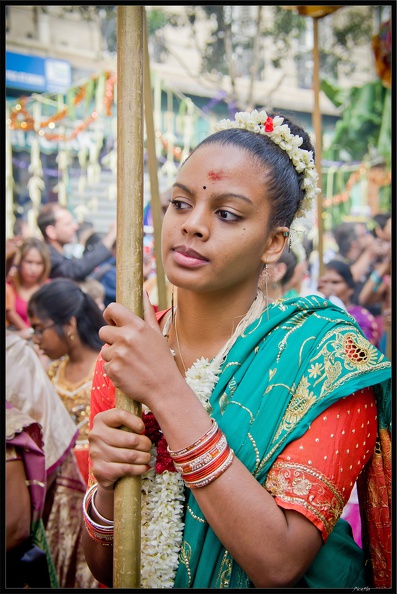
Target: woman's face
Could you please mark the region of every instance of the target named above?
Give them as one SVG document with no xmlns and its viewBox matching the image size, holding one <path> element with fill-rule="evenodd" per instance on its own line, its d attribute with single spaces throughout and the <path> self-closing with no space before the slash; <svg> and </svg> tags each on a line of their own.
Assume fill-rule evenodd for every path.
<svg viewBox="0 0 397 594">
<path fill-rule="evenodd" d="M 350 288 L 342 276 L 335 270 L 331 269 L 327 269 L 323 275 L 319 280 L 318 285 L 318 289 L 328 298 L 333 295 L 339 298 L 345 304 L 343 305 L 348 305 L 351 297 L 354 291 L 352 288 Z"/>
<path fill-rule="evenodd" d="M 269 202 L 266 196 L 265 176 L 248 152 L 233 146 L 222 146 L 215 144 L 199 148 L 182 166 L 172 189 L 171 203 L 168 208 L 163 221 L 162 248 L 165 273 L 170 282 L 178 287 L 203 291 L 216 291 L 236 289 L 241 286 L 256 286 L 263 263 L 277 260 L 279 253 L 275 257 L 275 251 L 283 249 L 285 242 L 282 232 L 286 228 L 279 228 L 279 232 L 270 234 L 266 231 L 270 212 Z"/>
<path fill-rule="evenodd" d="M 33 284 L 41 281 L 45 268 L 45 264 L 39 250 L 35 248 L 29 249 L 21 260 L 19 266 L 19 271 L 22 281 L 28 284 Z"/>
<path fill-rule="evenodd" d="M 43 320 L 36 315 L 29 316 L 29 321 L 34 331 L 33 337 L 33 341 L 47 357 L 53 360 L 58 359 L 69 352 L 68 345 L 66 338 L 60 337 L 57 332 L 54 323 L 51 319 Z"/>
</svg>

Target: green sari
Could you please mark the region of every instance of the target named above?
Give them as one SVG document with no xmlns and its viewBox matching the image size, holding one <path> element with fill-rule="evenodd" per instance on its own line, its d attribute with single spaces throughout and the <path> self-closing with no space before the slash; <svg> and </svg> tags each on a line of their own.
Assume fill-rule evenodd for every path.
<svg viewBox="0 0 397 594">
<path fill-rule="evenodd" d="M 209 401 L 209 413 L 219 424 L 235 454 L 250 471 L 260 484 L 264 485 L 269 469 L 286 445 L 304 434 L 313 420 L 336 401 L 364 387 L 373 386 L 384 425 L 390 430 L 390 388 L 391 364 L 377 349 L 366 340 L 354 318 L 330 302 L 317 296 L 310 296 L 278 301 L 267 307 L 259 318 L 253 322 L 237 340 L 229 352 L 222 366 L 222 371 Z M 187 506 L 184 535 L 174 588 L 247 588 L 253 586 L 248 577 L 222 545 L 205 519 L 191 491 L 187 490 Z M 366 586 L 368 581 L 364 569 L 366 553 L 355 544 L 348 524 L 340 518 L 299 586 L 315 588 L 349 588 Z"/>
</svg>

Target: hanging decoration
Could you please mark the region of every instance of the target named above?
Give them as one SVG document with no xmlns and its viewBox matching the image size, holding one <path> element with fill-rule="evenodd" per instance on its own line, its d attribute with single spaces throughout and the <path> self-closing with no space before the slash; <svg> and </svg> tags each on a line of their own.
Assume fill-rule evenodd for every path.
<svg viewBox="0 0 397 594">
<path fill-rule="evenodd" d="M 62 147 L 59 151 L 57 156 L 56 161 L 58 165 L 59 179 L 58 184 L 54 187 L 54 191 L 58 193 L 58 201 L 61 206 L 67 207 L 67 190 L 69 182 L 68 169 L 70 162 L 70 157 L 66 148 L 67 147 Z"/>
<path fill-rule="evenodd" d="M 356 170 L 352 172 L 346 183 L 344 184 L 345 188 L 343 191 L 331 196 L 330 197 L 327 191 L 327 197 L 324 201 L 323 204 L 326 209 L 346 202 L 350 197 L 352 191 L 357 182 L 364 177 L 368 182 L 373 182 L 378 186 L 386 185 L 391 183 L 391 172 L 379 171 L 374 167 L 367 167 L 363 162 Z M 329 174 L 333 177 L 336 171 L 341 172 L 340 166 L 337 170 L 332 168 L 329 170 Z"/>
<path fill-rule="evenodd" d="M 33 235 L 35 235 L 36 229 L 36 219 L 41 203 L 41 196 L 42 192 L 45 188 L 45 184 L 43 179 L 43 170 L 40 155 L 40 147 L 38 137 L 33 137 L 31 144 L 31 161 L 28 170 L 32 175 L 28 182 L 28 188 L 29 196 L 32 202 L 32 207 L 28 213 L 28 222 L 29 232 Z"/>
<path fill-rule="evenodd" d="M 114 102 L 114 87 L 116 83 L 116 76 L 108 71 L 94 76 L 80 86 L 69 90 L 66 96 L 66 105 L 62 104 L 62 108 L 57 110 L 53 115 L 42 120 L 37 115 L 39 97 L 36 93 L 33 105 L 28 107 L 33 99 L 23 96 L 10 111 L 9 126 L 10 130 L 20 130 L 24 132 L 35 131 L 42 137 L 49 141 L 57 142 L 62 141 L 67 142 L 77 137 L 82 131 L 87 129 L 97 118 L 99 114 L 112 115 L 112 106 Z M 93 96 L 96 84 L 95 101 L 95 108 L 82 118 L 76 126 L 70 124 L 76 119 L 75 108 L 85 100 L 86 109 L 90 107 Z M 53 131 L 60 122 L 68 116 L 68 126 L 73 130 L 67 135 L 64 130 Z"/>
</svg>

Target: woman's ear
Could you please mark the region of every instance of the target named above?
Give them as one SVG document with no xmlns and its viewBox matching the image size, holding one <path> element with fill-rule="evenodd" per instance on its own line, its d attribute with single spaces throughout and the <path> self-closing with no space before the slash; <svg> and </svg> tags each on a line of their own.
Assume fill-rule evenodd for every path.
<svg viewBox="0 0 397 594">
<path fill-rule="evenodd" d="M 75 316 L 72 316 L 64 326 L 66 336 L 67 335 L 75 335 L 77 331 L 77 322 Z"/>
<path fill-rule="evenodd" d="M 265 251 L 262 256 L 261 260 L 266 264 L 271 264 L 277 262 L 283 252 L 289 237 L 289 229 L 286 227 L 278 227 L 272 232 L 270 237 Z"/>
</svg>

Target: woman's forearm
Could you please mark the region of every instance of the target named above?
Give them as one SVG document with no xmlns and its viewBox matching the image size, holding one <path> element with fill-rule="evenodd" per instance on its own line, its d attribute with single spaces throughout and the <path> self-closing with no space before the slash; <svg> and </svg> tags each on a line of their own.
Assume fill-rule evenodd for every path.
<svg viewBox="0 0 397 594">
<path fill-rule="evenodd" d="M 307 519 L 297 512 L 284 510 L 277 505 L 274 499 L 257 481 L 240 461 L 235 457 L 232 464 L 222 475 L 206 486 L 193 489 L 193 493 L 206 519 L 224 546 L 252 580 L 256 587 L 280 587 L 293 585 L 308 568 L 322 545 L 322 539 L 319 530 Z M 193 393 L 192 403 L 187 393 L 181 398 L 175 385 L 167 413 L 161 404 L 154 413 L 172 450 L 185 448 L 206 433 L 211 425 L 211 419 Z M 168 414 L 171 408 L 174 414 Z"/>
<path fill-rule="evenodd" d="M 103 544 L 94 541 L 89 535 L 86 528 L 83 533 L 83 548 L 87 563 L 92 573 L 97 580 L 109 587 L 112 587 L 113 573 L 113 545 Z M 103 490 L 99 485 L 95 497 L 95 506 L 99 513 L 109 520 L 113 520 L 114 496 L 113 490 Z M 91 507 L 89 515 L 97 524 L 102 524 L 102 521 Z"/>
</svg>

